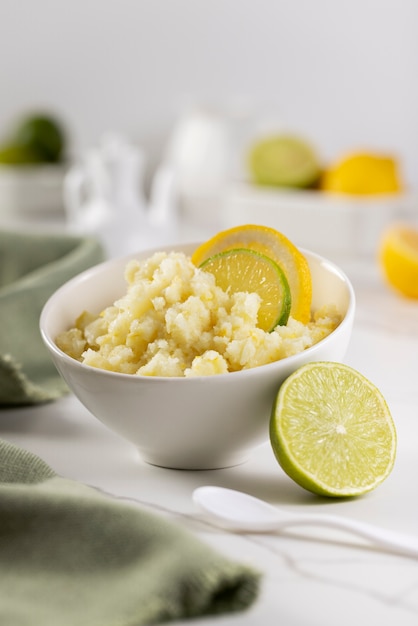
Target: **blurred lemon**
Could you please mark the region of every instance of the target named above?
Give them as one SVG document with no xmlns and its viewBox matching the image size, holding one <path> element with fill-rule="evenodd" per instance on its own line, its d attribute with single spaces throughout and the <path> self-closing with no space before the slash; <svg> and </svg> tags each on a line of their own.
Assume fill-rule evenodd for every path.
<svg viewBox="0 0 418 626">
<path fill-rule="evenodd" d="M 249 154 L 249 169 L 255 183 L 259 184 L 279 187 L 304 188 L 313 186 L 319 178 L 320 168 L 318 160 L 314 150 L 307 142 L 300 138 L 290 135 L 268 137 L 255 142 Z"/>
<path fill-rule="evenodd" d="M 378 255 L 380 265 L 387 283 L 399 293 L 407 297 L 418 299 L 418 230 L 407 225 L 395 224 L 387 228 L 383 233 L 380 241 Z"/>
<path fill-rule="evenodd" d="M 330 192 L 338 192 L 356 195 L 367 195 L 398 192 L 403 189 L 399 177 L 397 161 L 390 156 L 379 155 L 365 152 L 366 153 L 356 153 L 346 157 L 324 172 L 320 184 L 322 190 Z"/>
</svg>

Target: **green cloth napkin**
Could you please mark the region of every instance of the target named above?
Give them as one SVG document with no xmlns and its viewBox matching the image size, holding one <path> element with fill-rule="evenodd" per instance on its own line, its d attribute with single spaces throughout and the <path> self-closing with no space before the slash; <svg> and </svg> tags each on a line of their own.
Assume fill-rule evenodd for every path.
<svg viewBox="0 0 418 626">
<path fill-rule="evenodd" d="M 40 458 L 0 439 L 0 624 L 7 626 L 137 626 L 243 610 L 248 608 L 257 598 L 260 576 L 252 568 L 228 560 L 207 546 L 189 532 L 158 516 L 105 496 L 90 487 L 60 477 Z"/>
<path fill-rule="evenodd" d="M 98 240 L 67 235 L 14 232 L 0 232 L 0 405 L 21 405 L 34 404 L 55 399 L 66 393 L 68 389 L 55 368 L 40 335 L 39 326 L 39 317 L 44 304 L 52 293 L 65 282 L 82 271 L 98 263 L 104 259 L 103 251 Z"/>
</svg>

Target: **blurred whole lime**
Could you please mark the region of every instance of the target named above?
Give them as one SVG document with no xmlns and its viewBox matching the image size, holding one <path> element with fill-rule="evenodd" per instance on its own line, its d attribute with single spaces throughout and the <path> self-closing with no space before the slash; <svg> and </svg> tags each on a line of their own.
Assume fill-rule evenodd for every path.
<svg viewBox="0 0 418 626">
<path fill-rule="evenodd" d="M 59 163 L 64 160 L 64 155 L 66 147 L 66 139 L 63 126 L 59 120 L 48 114 L 30 114 L 21 119 L 16 125 L 13 131 L 6 141 L 0 145 L 0 163 L 17 165 L 22 164 Z"/>
<path fill-rule="evenodd" d="M 318 181 L 320 174 L 320 166 L 318 158 L 314 150 L 304 139 L 291 135 L 278 135 L 261 139 L 254 143 L 249 155 L 249 169 L 255 183 L 270 186 L 296 188 L 310 188 Z"/>
</svg>

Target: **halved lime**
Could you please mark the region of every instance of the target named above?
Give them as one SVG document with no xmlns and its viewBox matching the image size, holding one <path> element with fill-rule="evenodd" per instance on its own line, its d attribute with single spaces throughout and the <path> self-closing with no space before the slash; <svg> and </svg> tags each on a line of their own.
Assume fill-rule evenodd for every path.
<svg viewBox="0 0 418 626">
<path fill-rule="evenodd" d="M 268 333 L 278 325 L 285 325 L 289 317 L 291 305 L 291 294 L 288 282 L 284 273 L 277 263 L 268 257 L 251 249 L 237 248 L 218 253 L 203 262 L 199 267 L 215 276 L 216 284 L 226 291 L 233 293 L 241 292 L 258 293 L 261 298 L 261 303 L 258 315 L 258 326 Z"/>
<path fill-rule="evenodd" d="M 361 374 L 347 365 L 331 362 L 314 362 L 303 366 L 288 377 L 279 390 L 270 420 L 270 440 L 275 455 L 283 470 L 299 485 L 317 494 L 334 497 L 358 496 L 372 490 L 385 480 L 393 468 L 396 452 L 396 430 L 387 403 L 379 390 Z"/>
<path fill-rule="evenodd" d="M 260 140 L 253 145 L 249 155 L 249 168 L 255 182 L 261 185 L 266 185 L 282 187 L 305 188 L 313 186 L 320 177 L 320 166 L 315 152 L 311 146 L 301 138 L 290 135 L 280 135 L 265 138 Z"/>
</svg>

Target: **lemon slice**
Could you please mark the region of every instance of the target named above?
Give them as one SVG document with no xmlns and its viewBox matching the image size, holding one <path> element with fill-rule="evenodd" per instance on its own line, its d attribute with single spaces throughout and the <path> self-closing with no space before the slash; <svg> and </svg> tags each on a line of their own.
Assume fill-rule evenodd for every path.
<svg viewBox="0 0 418 626">
<path fill-rule="evenodd" d="M 261 304 L 258 313 L 258 326 L 268 333 L 278 325 L 286 325 L 289 316 L 291 304 L 291 296 L 288 282 L 281 268 L 271 259 L 255 251 L 247 249 L 232 249 L 217 254 L 204 261 L 200 267 L 214 275 L 218 286 L 224 290 L 233 293 L 239 292 L 258 293 L 261 299 Z"/>
<path fill-rule="evenodd" d="M 295 319 L 305 324 L 311 319 L 312 283 L 310 269 L 306 258 L 290 240 L 277 230 L 266 226 L 249 224 L 239 226 L 222 231 L 196 249 L 192 257 L 193 263 L 197 266 L 201 265 L 205 260 L 218 253 L 233 248 L 248 248 L 259 252 L 272 259 L 281 267 L 289 284 L 291 296 L 291 306 L 290 315 Z"/>
<path fill-rule="evenodd" d="M 346 365 L 330 362 L 315 362 L 302 366 L 287 378 L 279 390 L 270 423 L 270 439 L 274 453 L 283 470 L 299 485 L 317 494 L 335 497 L 357 496 L 370 491 L 379 485 L 390 473 L 394 464 L 396 452 L 396 431 L 388 406 L 380 391 L 360 373 Z"/>
<path fill-rule="evenodd" d="M 418 230 L 405 225 L 395 224 L 386 229 L 383 233 L 380 240 L 378 253 L 380 265 L 387 283 L 399 293 L 410 298 L 418 298 Z"/>
</svg>

